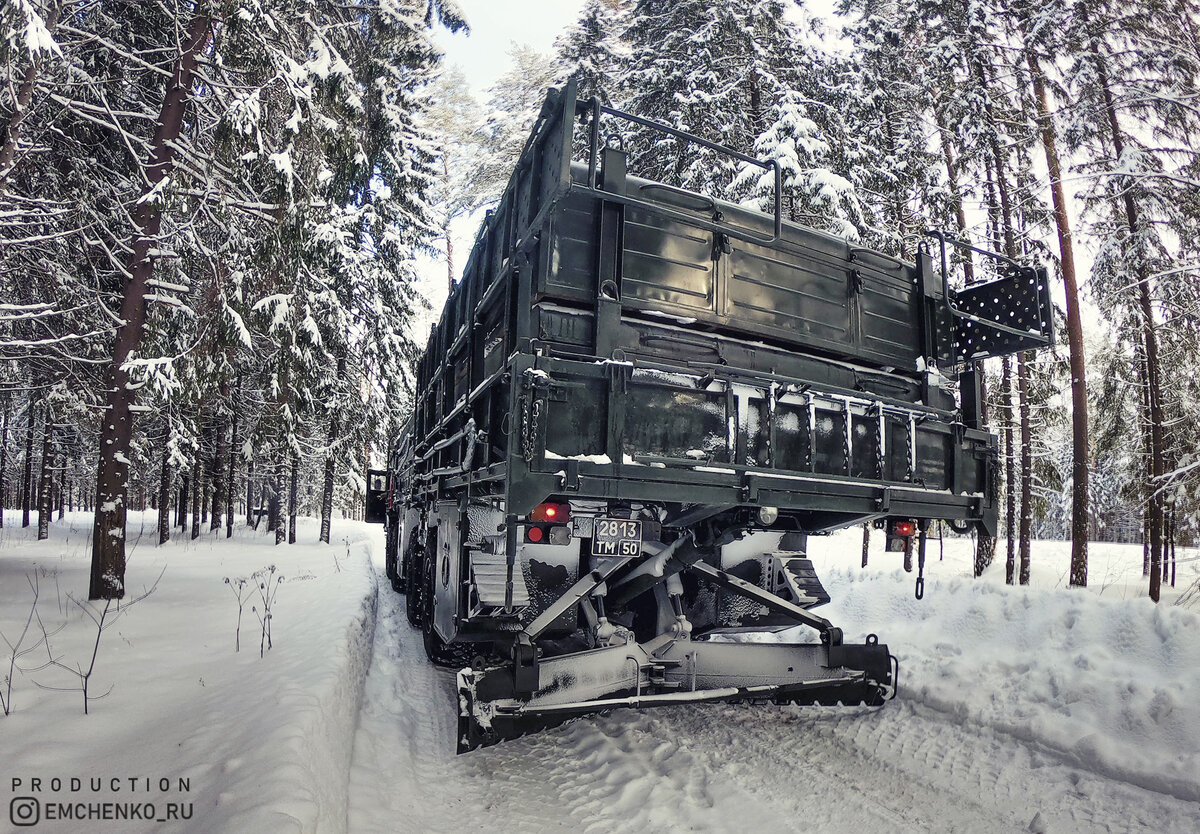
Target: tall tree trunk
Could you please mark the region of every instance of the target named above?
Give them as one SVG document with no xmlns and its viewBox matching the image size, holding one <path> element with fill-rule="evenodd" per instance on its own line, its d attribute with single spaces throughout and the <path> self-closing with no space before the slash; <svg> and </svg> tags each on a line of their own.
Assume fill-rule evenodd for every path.
<svg viewBox="0 0 1200 834">
<path fill-rule="evenodd" d="M 203 501 L 203 486 L 202 482 L 203 468 L 200 449 L 198 448 L 195 453 L 193 461 L 191 481 L 192 492 L 191 497 L 191 510 L 192 516 L 190 537 L 193 541 L 200 536 L 201 514 L 201 508 Z"/>
<path fill-rule="evenodd" d="M 1149 596 L 1156 602 L 1160 600 L 1162 574 L 1164 507 L 1162 491 L 1163 466 L 1166 449 L 1163 414 L 1161 404 L 1161 368 L 1159 356 L 1157 331 L 1149 289 L 1150 277 L 1144 257 L 1135 257 L 1134 269 L 1137 279 L 1137 302 L 1140 315 L 1148 394 L 1151 455 L 1149 463 L 1150 567 Z M 1105 63 L 1097 57 L 1096 64 L 1097 77 L 1104 102 L 1116 159 L 1122 159 L 1125 142 L 1115 105 Z M 1131 189 L 1127 184 L 1122 190 L 1121 200 L 1132 245 L 1136 248 L 1141 229 L 1139 210 Z M 1100 56 L 1099 44 L 1093 43 L 1094 54 Z"/>
<path fill-rule="evenodd" d="M 168 542 L 170 537 L 170 512 L 171 472 L 169 464 L 170 452 L 168 443 L 164 441 L 161 464 L 158 497 L 158 522 L 159 544 L 164 544 Z"/>
<path fill-rule="evenodd" d="M 1031 491 L 1032 484 L 1030 411 L 1028 401 L 1028 372 L 1025 354 L 1019 353 L 1017 359 L 1018 403 L 1019 407 L 1021 468 L 1020 477 L 1021 501 L 1018 552 L 1019 559 L 1018 580 L 1023 586 L 1029 582 L 1030 535 L 1032 518 Z M 1006 256 L 1014 261 L 1019 255 L 1014 227 L 1012 203 L 1008 188 L 1006 157 L 1002 151 L 996 131 L 989 131 L 989 140 L 999 201 L 1001 222 L 1000 227 Z M 978 75 L 985 88 L 987 75 L 980 63 L 978 67 Z M 995 125 L 990 104 L 985 105 L 990 125 Z M 1013 531 L 1008 531 L 1010 540 Z"/>
<path fill-rule="evenodd" d="M 58 510 L 58 520 L 63 520 L 65 516 L 65 495 L 66 473 L 66 465 L 65 458 L 60 448 L 56 457 L 57 486 L 56 495 Z"/>
<path fill-rule="evenodd" d="M 297 507 L 298 474 L 299 466 L 299 459 L 294 449 L 291 455 L 288 512 L 288 543 L 293 545 L 296 541 Z"/>
<path fill-rule="evenodd" d="M 3 143 L 0 147 L 0 197 L 6 193 L 9 181 L 9 176 L 16 163 L 16 154 L 24 121 L 28 115 L 36 83 L 43 61 L 43 52 L 39 51 L 32 59 L 24 74 L 13 101 L 13 108 L 9 120 Z M 55 30 L 58 14 L 57 3 L 51 3 L 47 15 L 42 19 L 46 29 L 52 36 Z"/>
<path fill-rule="evenodd" d="M 870 535 L 870 523 L 863 523 L 862 547 L 861 558 L 861 567 L 865 568 L 868 566 L 868 562 Z"/>
<path fill-rule="evenodd" d="M 253 499 L 254 491 L 254 459 L 252 454 L 247 466 L 246 508 L 246 522 L 248 527 L 256 528 L 257 524 L 255 510 L 255 504 Z"/>
<path fill-rule="evenodd" d="M 25 439 L 25 450 L 21 488 L 22 528 L 27 528 L 30 524 L 30 516 L 33 491 L 32 486 L 32 463 L 34 430 L 36 413 L 36 408 L 31 394 L 27 417 L 28 421 Z"/>
<path fill-rule="evenodd" d="M 154 259 L 151 255 L 161 228 L 163 202 L 152 197 L 174 169 L 175 143 L 181 132 L 199 53 L 207 41 L 211 21 L 203 4 L 197 4 L 165 90 L 157 124 L 144 170 L 143 190 L 134 210 L 132 236 L 127 264 L 128 278 L 124 287 L 111 366 L 109 370 L 106 403 L 101 424 L 91 578 L 88 599 L 118 599 L 124 597 L 126 496 L 128 477 L 127 461 L 132 441 L 131 407 L 135 400 L 135 386 L 131 386 L 125 362 L 139 348 L 145 324 L 147 287 L 154 270 Z"/>
<path fill-rule="evenodd" d="M 1006 356 L 1002 359 L 1001 406 L 1004 425 L 1005 464 L 1006 534 L 1006 584 L 1013 585 L 1016 577 L 1016 505 L 1016 472 L 1013 421 L 1011 358 Z"/>
<path fill-rule="evenodd" d="M 1143 556 L 1143 577 L 1149 578 L 1151 567 L 1150 507 L 1154 487 L 1152 481 L 1144 476 L 1150 469 L 1153 450 L 1150 427 L 1150 396 L 1143 342 L 1136 345 L 1136 354 L 1135 363 L 1138 380 L 1138 389 L 1140 396 L 1140 427 L 1142 443 L 1143 466 L 1143 476 L 1141 487 L 1143 506 L 1143 527 L 1142 534 Z"/>
<path fill-rule="evenodd" d="M 285 487 L 285 476 L 286 466 L 283 459 L 282 451 L 276 461 L 275 484 L 275 493 L 273 497 L 275 524 L 275 544 L 280 545 L 286 540 L 286 527 L 282 514 L 283 507 L 282 503 Z"/>
<path fill-rule="evenodd" d="M 1176 560 L 1177 512 L 1176 507 L 1172 503 L 1169 513 L 1167 531 L 1167 539 L 1169 550 L 1170 578 L 1169 582 L 1173 589 L 1176 585 Z"/>
<path fill-rule="evenodd" d="M 200 471 L 200 478 L 197 482 L 199 498 L 199 512 L 197 517 L 201 526 L 207 525 L 208 521 L 208 514 L 210 490 L 212 478 L 211 475 L 212 467 L 211 462 L 205 461 Z M 197 519 L 193 519 L 194 524 Z"/>
<path fill-rule="evenodd" d="M 53 422 L 48 408 L 44 420 L 42 452 L 40 463 L 40 471 L 38 497 L 38 540 L 48 539 L 48 530 L 53 508 L 53 473 L 52 456 Z"/>
<path fill-rule="evenodd" d="M 236 486 L 237 460 L 239 454 L 238 443 L 238 421 L 236 411 L 232 418 L 232 435 L 229 453 L 227 487 L 225 491 L 226 499 L 226 537 L 231 538 L 233 534 L 234 518 L 234 494 Z"/>
<path fill-rule="evenodd" d="M 949 138 L 950 132 L 941 111 L 935 107 L 934 114 L 936 124 L 939 130 L 940 141 L 947 173 L 947 181 L 954 210 L 959 239 L 969 241 L 969 227 L 959 187 L 959 164 L 955 157 Z M 969 250 L 965 254 L 963 263 L 965 283 L 969 285 L 975 282 L 972 256 Z"/>
<path fill-rule="evenodd" d="M 178 499 L 177 524 L 181 530 L 186 531 L 187 527 L 189 494 L 191 480 L 190 475 L 185 471 L 182 476 Z"/>
<path fill-rule="evenodd" d="M 448 212 L 443 221 L 441 230 L 446 242 L 446 252 L 448 291 L 453 293 L 455 275 L 454 260 L 453 237 L 451 231 L 451 218 Z M 442 158 L 444 178 L 448 184 L 451 180 L 448 148 L 443 148 Z"/>
<path fill-rule="evenodd" d="M 3 425 L 0 431 L 0 530 L 4 525 L 4 511 L 8 504 L 7 481 L 7 446 L 9 430 L 10 402 L 5 398 L 3 410 Z"/>
<path fill-rule="evenodd" d="M 1032 522 L 1032 469 L 1030 408 L 1028 397 L 1028 371 L 1025 352 L 1017 355 L 1018 398 L 1020 413 L 1021 478 L 1021 502 L 1019 556 L 1019 581 L 1021 585 L 1029 585 L 1030 577 L 1031 526 Z"/>
<path fill-rule="evenodd" d="M 224 426 L 220 426 L 217 441 L 217 448 L 213 459 L 211 480 L 212 488 L 210 523 L 210 530 L 215 531 L 221 529 L 223 518 L 222 513 L 225 501 L 225 495 L 223 490 L 225 485 L 225 464 L 228 453 L 228 443 Z"/>
<path fill-rule="evenodd" d="M 331 421 L 329 436 L 330 451 L 326 454 L 324 465 L 321 506 L 321 513 L 320 542 L 330 543 L 334 479 L 334 454 L 332 450 L 338 439 L 339 425 L 336 416 Z"/>
<path fill-rule="evenodd" d="M 1050 117 L 1044 80 L 1037 57 L 1031 49 L 1027 49 L 1026 54 L 1034 91 L 1034 98 L 1050 184 L 1065 293 L 1072 403 L 1072 497 L 1070 586 L 1086 586 L 1088 561 L 1089 471 L 1089 432 L 1084 345 L 1071 231 L 1058 154 L 1055 127 Z"/>
</svg>

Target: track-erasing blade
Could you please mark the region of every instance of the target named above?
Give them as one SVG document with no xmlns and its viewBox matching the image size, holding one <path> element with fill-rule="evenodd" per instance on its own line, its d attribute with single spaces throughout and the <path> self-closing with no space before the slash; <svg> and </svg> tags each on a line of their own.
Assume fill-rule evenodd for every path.
<svg viewBox="0 0 1200 834">
<path fill-rule="evenodd" d="M 866 643 L 839 646 L 837 667 L 827 667 L 828 648 L 818 644 L 778 644 L 679 640 L 647 652 L 649 644 L 608 647 L 544 660 L 539 665 L 540 689 L 529 698 L 517 697 L 511 688 L 512 670 L 506 666 L 482 671 L 465 669 L 458 673 L 459 724 L 457 750 L 461 753 L 557 725 L 577 716 L 604 710 L 717 702 L 741 702 L 812 705 L 880 705 L 895 695 L 898 666 L 894 657 L 872 635 Z"/>
</svg>

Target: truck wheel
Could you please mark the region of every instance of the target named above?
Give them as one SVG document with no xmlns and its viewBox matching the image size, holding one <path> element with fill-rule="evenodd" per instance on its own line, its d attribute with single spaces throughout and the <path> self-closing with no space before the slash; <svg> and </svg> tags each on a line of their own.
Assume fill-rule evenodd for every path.
<svg viewBox="0 0 1200 834">
<path fill-rule="evenodd" d="M 423 611 L 422 629 L 423 643 L 428 659 L 435 665 L 443 667 L 460 668 L 466 664 L 474 650 L 468 645 L 448 645 L 437 632 L 433 624 L 434 618 L 433 604 L 434 598 L 433 582 L 434 578 L 434 569 L 432 565 L 427 565 L 426 576 L 423 585 L 423 593 L 427 601 Z"/>
<path fill-rule="evenodd" d="M 410 625 L 421 628 L 423 621 L 424 590 L 417 578 L 424 576 L 424 561 L 422 551 L 414 550 L 410 555 L 408 567 L 406 574 L 406 615 Z"/>
<path fill-rule="evenodd" d="M 394 517 L 389 523 L 387 540 L 386 557 L 387 572 L 393 591 L 404 594 L 404 586 L 400 574 L 399 555 L 399 522 L 398 517 Z"/>
</svg>

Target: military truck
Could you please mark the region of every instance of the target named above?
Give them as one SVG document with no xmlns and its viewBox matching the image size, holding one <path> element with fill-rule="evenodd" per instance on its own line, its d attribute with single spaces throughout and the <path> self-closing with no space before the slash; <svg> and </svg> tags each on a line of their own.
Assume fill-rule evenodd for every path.
<svg viewBox="0 0 1200 834">
<path fill-rule="evenodd" d="M 935 234 L 912 263 L 788 221 L 783 216 L 779 166 L 593 101 L 578 101 L 572 84 L 550 91 L 500 203 L 482 224 L 467 263 L 420 357 L 411 419 L 392 451 L 386 475 L 387 570 L 433 663 L 458 667 L 459 752 L 596 710 L 716 701 L 879 705 L 896 694 L 898 663 L 875 635 L 849 643 L 836 625 L 811 610 L 829 599 L 806 554 L 811 537 L 869 521 L 886 528 L 890 546 L 916 545 L 922 566 L 929 520 L 994 535 L 997 523 L 997 440 L 980 425 L 979 360 L 1050 344 L 1051 312 L 1046 271 L 975 250 L 994 278 L 970 287 L 954 286 L 954 251 L 972 248 Z M 775 183 L 773 211 L 760 211 L 681 189 L 632 168 L 623 135 L 634 129 L 678 148 L 692 142 L 762 172 Z"/>
</svg>

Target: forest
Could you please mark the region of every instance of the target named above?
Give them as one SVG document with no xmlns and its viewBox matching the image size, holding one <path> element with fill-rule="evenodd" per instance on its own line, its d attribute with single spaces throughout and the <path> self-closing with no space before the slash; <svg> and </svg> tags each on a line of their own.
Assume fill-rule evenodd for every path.
<svg viewBox="0 0 1200 834">
<path fill-rule="evenodd" d="M 55 517 L 77 507 L 95 513 L 91 598 L 123 595 L 125 511 L 157 509 L 160 541 L 252 523 L 294 541 L 296 515 L 320 515 L 325 542 L 334 513 L 360 512 L 366 467 L 382 459 L 405 414 L 429 315 L 419 264 L 444 263 L 444 284 L 456 280 L 455 222 L 470 222 L 498 199 L 548 87 L 576 79 L 582 97 L 675 126 L 782 167 L 782 204 L 787 218 L 911 260 L 932 228 L 982 248 L 1051 267 L 1059 319 L 1056 349 L 986 364 L 987 422 L 1001 436 L 1002 539 L 976 542 L 976 572 L 1003 558 L 1010 582 L 1027 580 L 1034 538 L 1072 540 L 1071 584 L 1087 585 L 1087 541 L 1142 542 L 1149 597 L 1173 579 L 1174 547 L 1195 544 L 1200 516 L 1200 10 L 1189 0 L 1134 3 L 1097 0 L 844 0 L 831 11 L 780 0 L 586 0 L 549 55 L 514 44 L 511 67 L 481 99 L 443 59 L 434 35 L 470 26 L 453 0 L 199 0 L 8 0 L 0 10 L 0 500 L 45 535 Z M 765 209 L 775 197 L 757 168 L 631 132 L 623 137 L 633 173 Z M 963 257 L 954 266 L 961 285 L 989 279 L 984 263 Z"/>
</svg>

